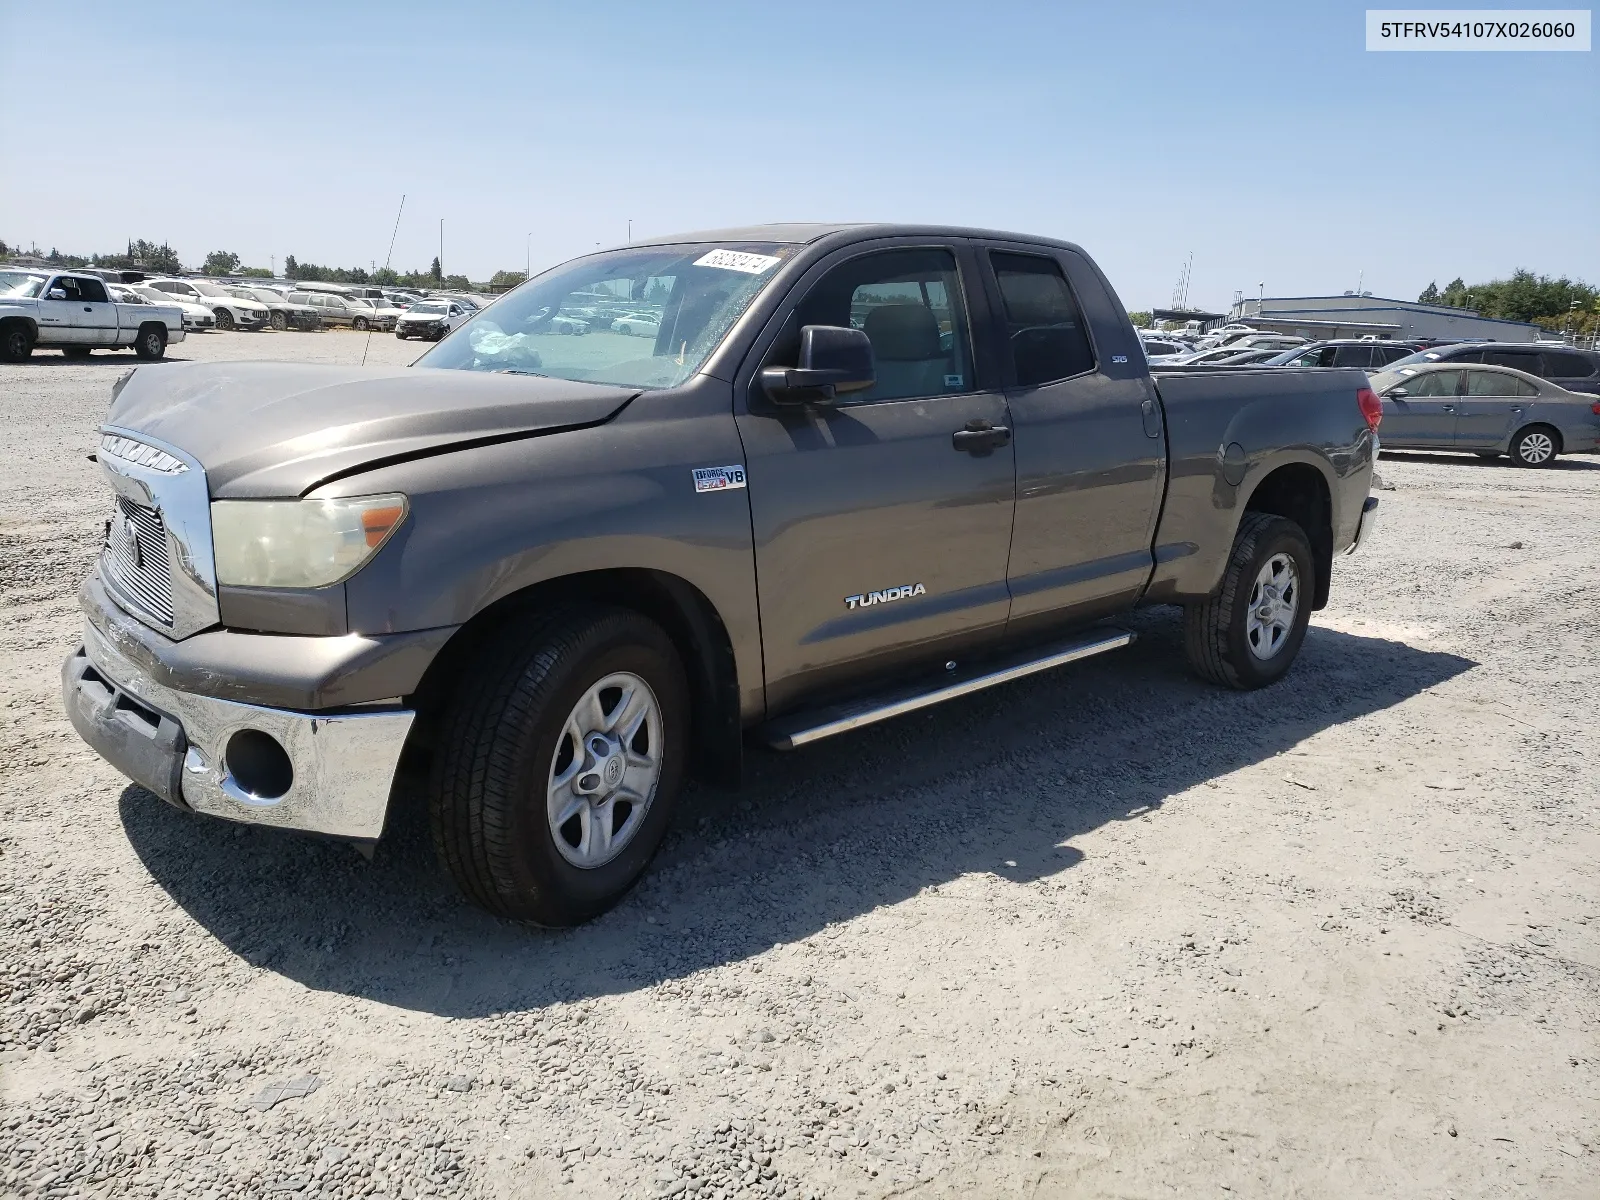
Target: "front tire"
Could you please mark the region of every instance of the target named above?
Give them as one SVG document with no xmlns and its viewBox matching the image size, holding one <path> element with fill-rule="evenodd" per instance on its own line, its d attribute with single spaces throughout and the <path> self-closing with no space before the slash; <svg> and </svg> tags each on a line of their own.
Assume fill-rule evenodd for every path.
<svg viewBox="0 0 1600 1200">
<path fill-rule="evenodd" d="M 365 318 L 358 317 L 353 320 L 353 328 L 357 331 L 366 331 L 369 323 Z"/>
<path fill-rule="evenodd" d="M 630 610 L 615 608 L 592 612 L 560 611 L 510 630 L 485 645 L 466 667 L 444 711 L 428 789 L 435 849 L 465 895 L 496 915 L 546 926 L 573 926 L 612 908 L 640 878 L 665 834 L 683 778 L 688 742 L 689 692 L 677 651 L 659 626 Z"/>
<path fill-rule="evenodd" d="M 1314 561 L 1307 536 L 1297 523 L 1270 514 L 1247 512 L 1240 524 L 1224 574 L 1221 590 L 1214 597 L 1185 607 L 1185 653 L 1194 672 L 1214 683 L 1242 690 L 1263 687 L 1281 678 L 1290 668 L 1303 642 L 1315 591 Z"/>
<path fill-rule="evenodd" d="M 26 361 L 31 355 L 35 344 L 32 332 L 24 322 L 17 320 L 0 327 L 0 361 L 14 363 Z"/>
<path fill-rule="evenodd" d="M 1560 435 L 1555 429 L 1544 425 L 1534 425 L 1520 431 L 1513 437 L 1510 447 L 1510 457 L 1515 465 L 1529 468 L 1551 466 L 1560 452 Z"/>
<path fill-rule="evenodd" d="M 160 360 L 163 356 L 167 345 L 167 334 L 164 327 L 151 325 L 141 328 L 134 342 L 134 348 L 138 358 L 148 361 Z"/>
<path fill-rule="evenodd" d="M 220 331 L 231 331 L 235 329 L 235 322 L 230 310 L 223 308 L 219 308 L 214 311 L 216 329 Z"/>
</svg>

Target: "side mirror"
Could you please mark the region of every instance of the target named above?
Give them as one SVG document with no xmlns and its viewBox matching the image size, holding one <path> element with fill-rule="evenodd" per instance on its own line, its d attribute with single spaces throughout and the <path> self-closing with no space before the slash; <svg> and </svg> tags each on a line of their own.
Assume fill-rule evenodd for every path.
<svg viewBox="0 0 1600 1200">
<path fill-rule="evenodd" d="M 1397 399 L 1406 399 L 1410 394 L 1408 390 L 1404 388 L 1394 388 L 1384 394 L 1384 398 Z"/>
<path fill-rule="evenodd" d="M 802 328 L 798 368 L 768 367 L 761 370 L 760 383 L 767 396 L 776 404 L 830 404 L 840 395 L 866 390 L 876 382 L 873 346 L 864 331 L 851 328 L 827 326 L 806 326 Z"/>
<path fill-rule="evenodd" d="M 48 293 L 48 299 L 64 301 L 68 299 L 67 293 L 65 289 L 57 287 L 58 288 L 51 288 Z"/>
</svg>

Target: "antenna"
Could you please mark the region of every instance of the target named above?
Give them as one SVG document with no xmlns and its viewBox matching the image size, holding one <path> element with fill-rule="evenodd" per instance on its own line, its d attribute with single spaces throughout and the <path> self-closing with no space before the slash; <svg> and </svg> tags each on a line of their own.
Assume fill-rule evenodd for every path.
<svg viewBox="0 0 1600 1200">
<path fill-rule="evenodd" d="M 391 243 L 386 257 L 385 272 L 389 269 L 392 258 L 392 253 L 398 230 L 398 226 L 404 206 L 406 198 L 403 193 L 391 238 Z M 364 346 L 361 364 L 364 368 L 372 334 L 372 329 L 369 324 L 367 340 Z"/>
</svg>

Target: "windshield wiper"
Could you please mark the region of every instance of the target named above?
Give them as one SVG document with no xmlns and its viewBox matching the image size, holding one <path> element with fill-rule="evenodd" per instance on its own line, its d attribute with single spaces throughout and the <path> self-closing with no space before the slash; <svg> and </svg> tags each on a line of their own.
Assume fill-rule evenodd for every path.
<svg viewBox="0 0 1600 1200">
<path fill-rule="evenodd" d="M 542 377 L 551 377 L 543 373 L 528 370 L 509 368 L 499 368 L 490 373 L 496 373 Z"/>
</svg>

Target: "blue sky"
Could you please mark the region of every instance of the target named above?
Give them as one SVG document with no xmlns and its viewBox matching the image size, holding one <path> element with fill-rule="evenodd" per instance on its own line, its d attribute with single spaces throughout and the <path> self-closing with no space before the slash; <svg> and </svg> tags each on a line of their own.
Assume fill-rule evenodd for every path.
<svg viewBox="0 0 1600 1200">
<path fill-rule="evenodd" d="M 118 249 L 129 237 L 167 238 L 189 263 L 220 247 L 262 266 L 273 256 L 344 265 L 383 263 L 401 193 L 407 194 L 393 265 L 426 268 L 445 220 L 445 268 L 482 278 L 498 268 L 540 267 L 636 235 L 787 219 L 919 220 L 1023 230 L 1077 240 L 1100 261 L 1130 308 L 1168 303 L 1183 259 L 1194 252 L 1191 303 L 1225 306 L 1235 289 L 1290 295 L 1365 288 L 1403 298 L 1460 273 L 1472 282 L 1520 267 L 1600 281 L 1600 66 L 1592 53 L 1367 54 L 1362 5 L 1335 3 L 1134 4 L 887 2 L 716 5 L 687 0 L 566 4 L 461 3 L 77 4 L 0 0 L 0 69 L 11 136 L 0 175 L 0 238 L 79 252 Z"/>
</svg>

